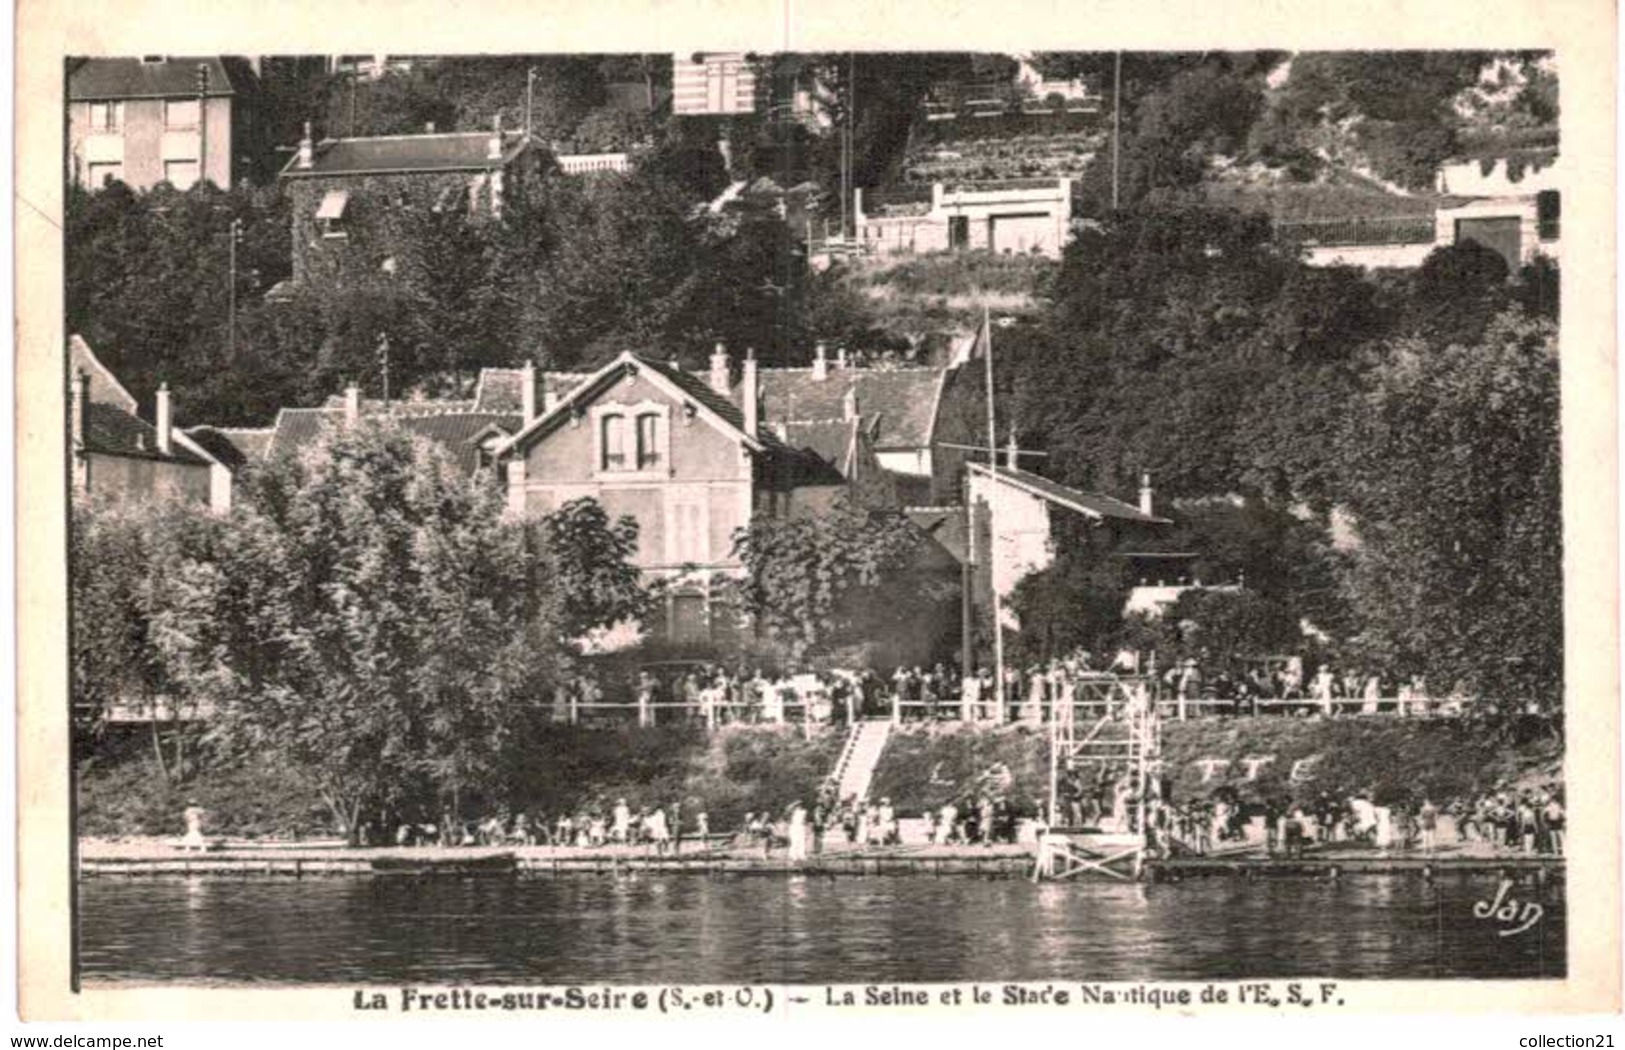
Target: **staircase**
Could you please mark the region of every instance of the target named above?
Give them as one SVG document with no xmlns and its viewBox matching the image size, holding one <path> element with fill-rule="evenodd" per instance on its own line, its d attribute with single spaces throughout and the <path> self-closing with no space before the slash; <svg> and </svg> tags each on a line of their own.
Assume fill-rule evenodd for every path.
<svg viewBox="0 0 1625 1050">
<path fill-rule="evenodd" d="M 831 777 L 838 785 L 838 797 L 841 801 L 853 796 L 860 801 L 866 799 L 873 776 L 893 728 L 890 719 L 867 719 L 854 724 Z"/>
</svg>

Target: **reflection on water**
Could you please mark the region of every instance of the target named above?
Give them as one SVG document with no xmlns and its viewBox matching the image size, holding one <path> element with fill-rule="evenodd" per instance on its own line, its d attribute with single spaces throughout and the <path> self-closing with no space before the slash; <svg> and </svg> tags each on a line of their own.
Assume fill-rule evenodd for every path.
<svg viewBox="0 0 1625 1050">
<path fill-rule="evenodd" d="M 1562 977 L 1566 969 L 1562 881 L 1522 883 L 1516 893 L 1546 906 L 1542 923 L 1512 938 L 1471 914 L 1474 901 L 1493 898 L 1497 882 L 1487 875 L 1424 880 L 1416 876 L 1354 876 L 1336 880 L 1210 878 L 1170 884 L 1096 882 L 1034 885 L 1024 880 L 910 877 L 449 879 L 374 878 L 297 881 L 87 880 L 80 888 L 81 965 L 86 979 L 328 983 L 417 981 L 683 983 L 1210 979 L 1299 975 L 1356 978 Z"/>
</svg>

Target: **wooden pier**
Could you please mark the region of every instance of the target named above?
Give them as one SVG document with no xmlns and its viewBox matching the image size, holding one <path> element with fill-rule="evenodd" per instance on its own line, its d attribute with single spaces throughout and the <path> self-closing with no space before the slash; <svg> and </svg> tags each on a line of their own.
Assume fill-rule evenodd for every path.
<svg viewBox="0 0 1625 1050">
<path fill-rule="evenodd" d="M 991 878 L 1031 878 L 1037 857 L 1030 845 L 888 847 L 881 850 L 841 847 L 792 862 L 782 849 L 764 857 L 758 850 L 694 850 L 673 856 L 630 849 L 581 850 L 543 847 L 378 849 L 306 848 L 284 845 L 187 853 L 167 846 L 82 846 L 78 866 L 81 877 L 325 878 L 330 877 L 439 878 L 504 877 L 629 877 L 648 874 L 721 877 L 960 876 Z M 1166 882 L 1198 877 L 1277 878 L 1337 878 L 1342 876 L 1407 874 L 1429 878 L 1468 872 L 1509 878 L 1561 876 L 1566 866 L 1562 856 L 1515 854 L 1424 854 L 1329 850 L 1290 859 L 1249 850 L 1213 855 L 1161 858 L 1137 854 L 1140 878 Z M 1132 870 L 1094 871 L 1083 865 L 1064 874 L 1082 877 L 1136 877 Z"/>
<path fill-rule="evenodd" d="M 1256 854 L 1228 856 L 1190 856 L 1144 860 L 1146 877 L 1163 882 L 1191 877 L 1236 876 L 1247 878 L 1280 877 L 1308 877 L 1335 878 L 1344 875 L 1375 874 L 1418 874 L 1426 877 L 1462 873 L 1501 873 L 1504 877 L 1560 875 L 1566 870 L 1564 856 L 1515 854 L 1489 855 L 1352 854 L 1327 854 L 1291 858 Z"/>
</svg>

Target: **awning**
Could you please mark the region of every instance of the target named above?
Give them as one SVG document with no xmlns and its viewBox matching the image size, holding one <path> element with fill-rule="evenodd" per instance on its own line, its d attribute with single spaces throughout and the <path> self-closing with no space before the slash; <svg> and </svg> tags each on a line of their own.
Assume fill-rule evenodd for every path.
<svg viewBox="0 0 1625 1050">
<path fill-rule="evenodd" d="M 336 220 L 341 219 L 347 204 L 349 193 L 345 190 L 332 190 L 325 195 L 315 216 L 316 220 Z"/>
</svg>

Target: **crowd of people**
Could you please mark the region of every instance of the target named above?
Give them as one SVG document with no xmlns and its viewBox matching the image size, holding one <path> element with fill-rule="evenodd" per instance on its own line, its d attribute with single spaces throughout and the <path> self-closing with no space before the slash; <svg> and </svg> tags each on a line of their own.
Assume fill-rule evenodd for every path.
<svg viewBox="0 0 1625 1050">
<path fill-rule="evenodd" d="M 641 669 L 614 701 L 596 676 L 586 672 L 560 686 L 554 698 L 554 719 L 561 722 L 604 717 L 604 711 L 634 712 L 638 725 L 649 726 L 676 721 L 699 721 L 711 726 L 735 724 L 842 723 L 881 716 L 903 721 L 1019 722 L 1038 723 L 1060 718 L 1114 713 L 1131 689 L 1150 695 L 1165 712 L 1188 717 L 1216 715 L 1460 714 L 1469 701 L 1458 689 L 1440 697 L 1431 691 L 1424 675 L 1394 678 L 1375 670 L 1307 664 L 1300 656 L 1255 662 L 1238 671 L 1235 663 L 1186 658 L 1159 668 L 1127 652 L 1108 660 L 1080 651 L 1060 659 L 1004 668 L 1002 685 L 991 667 L 946 664 L 899 666 L 886 673 L 867 668 L 765 670 L 690 662 L 662 674 L 659 667 Z"/>
<path fill-rule="evenodd" d="M 1102 766 L 1067 770 L 1058 778 L 1057 811 L 1049 815 L 1042 800 L 1025 805 L 996 790 L 974 787 L 920 813 L 924 844 L 991 846 L 1017 842 L 1022 820 L 1075 830 L 1140 831 L 1143 822 L 1150 851 L 1167 855 L 1179 850 L 1204 854 L 1231 846 L 1256 845 L 1254 828 L 1262 825 L 1263 845 L 1272 856 L 1296 857 L 1310 846 L 1361 846 L 1430 853 L 1445 845 L 1484 844 L 1500 852 L 1563 854 L 1567 820 L 1561 787 L 1502 789 L 1440 805 L 1429 796 L 1410 804 L 1378 806 L 1366 792 L 1342 799 L 1323 792 L 1314 800 L 1283 803 L 1243 800 L 1229 787 L 1176 806 L 1163 777 L 1148 777 L 1142 790 L 1130 768 Z M 400 823 L 392 834 L 395 845 L 485 846 L 642 847 L 657 855 L 678 854 L 685 848 L 759 851 L 765 858 L 781 847 L 790 860 L 804 859 L 838 843 L 848 849 L 902 845 L 901 815 L 888 796 L 874 801 L 839 797 L 833 781 L 827 781 L 810 806 L 796 800 L 779 810 L 748 811 L 733 829 L 713 833 L 709 815 L 702 807 L 685 814 L 681 805 L 633 807 L 622 797 L 609 804 L 588 804 L 550 820 L 503 812 L 470 822 L 446 812 L 438 823 Z M 362 828 L 362 845 L 382 845 L 371 826 Z"/>
<path fill-rule="evenodd" d="M 1245 803 L 1223 791 L 1178 807 L 1159 805 L 1153 812 L 1153 841 L 1160 837 L 1201 854 L 1248 841 L 1248 826 L 1261 819 L 1267 853 L 1288 857 L 1301 856 L 1308 846 L 1369 846 L 1385 850 L 1435 852 L 1445 845 L 1464 847 L 1478 842 L 1501 852 L 1560 855 L 1564 852 L 1566 817 L 1561 786 L 1550 785 L 1537 789 L 1501 789 L 1472 798 L 1456 798 L 1442 805 L 1427 795 L 1411 803 L 1383 806 L 1375 804 L 1367 792 L 1340 799 L 1324 792 L 1315 800 L 1285 804 Z"/>
</svg>

